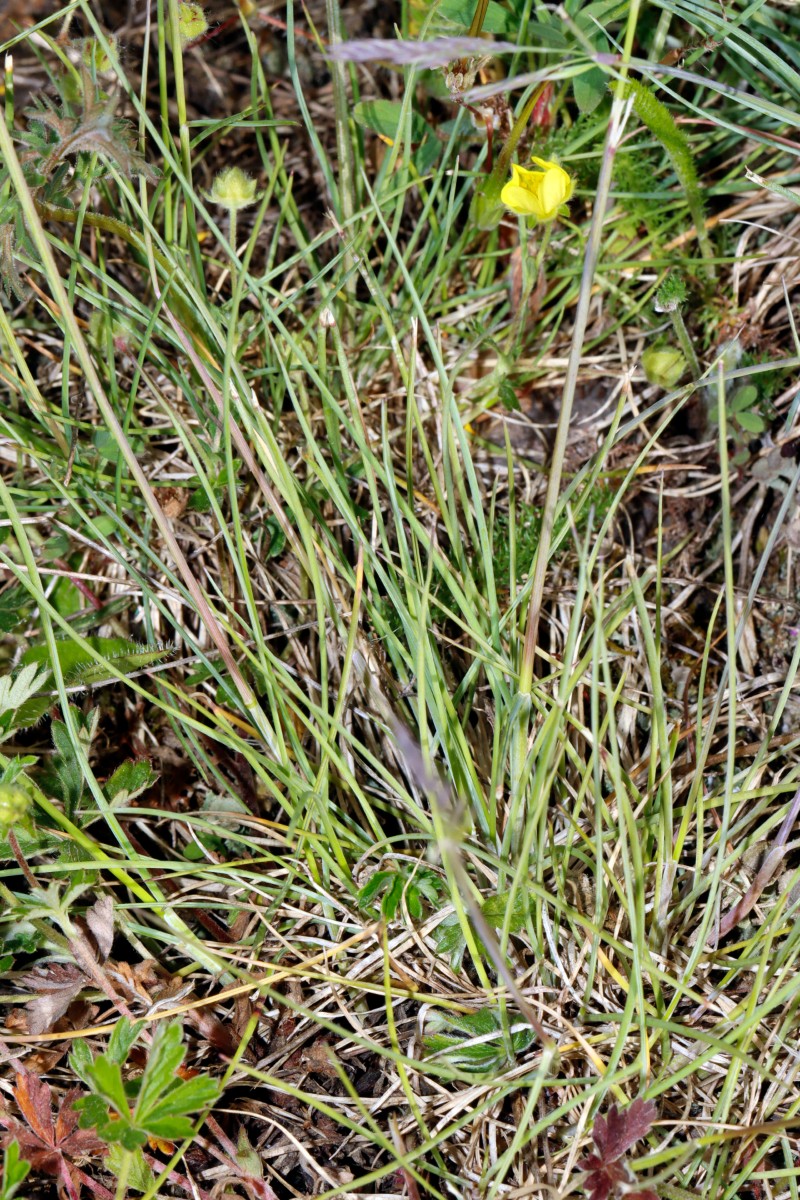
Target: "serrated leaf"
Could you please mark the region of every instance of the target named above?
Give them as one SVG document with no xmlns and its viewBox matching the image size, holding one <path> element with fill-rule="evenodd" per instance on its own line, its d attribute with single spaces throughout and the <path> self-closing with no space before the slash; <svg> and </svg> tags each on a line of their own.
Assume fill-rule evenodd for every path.
<svg viewBox="0 0 800 1200">
<path fill-rule="evenodd" d="M 141 1115 L 141 1123 L 150 1131 L 156 1132 L 156 1126 L 164 1121 L 196 1112 L 215 1100 L 219 1094 L 219 1087 L 216 1081 L 207 1076 L 199 1076 L 180 1083 L 160 1099 L 156 1106 Z M 158 1136 L 172 1136 L 158 1133 Z M 137 1105 L 137 1119 L 139 1114 Z"/>
<path fill-rule="evenodd" d="M 616 1104 L 612 1104 L 606 1117 L 598 1116 L 595 1120 L 592 1132 L 592 1136 L 599 1153 L 605 1164 L 618 1160 L 638 1141 L 645 1137 L 651 1128 L 656 1116 L 656 1109 L 653 1102 L 638 1098 L 620 1112 Z"/>
<path fill-rule="evenodd" d="M 511 893 L 505 892 L 494 896 L 488 897 L 481 906 L 484 917 L 496 929 L 502 928 L 506 919 L 506 913 Z M 519 888 L 514 891 L 513 907 L 509 922 L 509 931 L 518 932 L 525 927 L 530 907 L 530 897 L 525 888 Z"/>
<path fill-rule="evenodd" d="M 100 1096 L 91 1094 L 82 1097 L 74 1103 L 73 1108 L 80 1113 L 79 1125 L 81 1129 L 95 1128 L 99 1129 L 108 1123 L 108 1106 Z"/>
<path fill-rule="evenodd" d="M 146 1143 L 147 1139 L 147 1134 L 143 1131 L 130 1125 L 126 1125 L 119 1133 L 113 1135 L 125 1149 L 132 1152 Z"/>
<path fill-rule="evenodd" d="M 20 1158 L 20 1149 L 19 1144 L 15 1138 L 4 1148 L 3 1163 L 3 1173 L 2 1184 L 0 1188 L 0 1200 L 11 1200 L 17 1190 L 29 1173 L 31 1164 L 25 1160 Z"/>
<path fill-rule="evenodd" d="M 73 1047 L 69 1057 L 69 1065 L 74 1074 L 84 1083 L 89 1084 L 89 1071 L 93 1062 L 93 1057 L 90 1049 L 86 1041 L 81 1039 L 75 1039 L 73 1043 Z"/>
<path fill-rule="evenodd" d="M 156 1030 L 150 1050 L 135 1109 L 135 1119 L 140 1125 L 145 1125 L 148 1115 L 158 1104 L 160 1099 L 175 1083 L 176 1073 L 185 1055 L 185 1049 L 182 1043 L 182 1029 L 178 1022 L 161 1023 Z"/>
<path fill-rule="evenodd" d="M 388 885 L 395 872 L 385 871 L 376 871 L 370 878 L 358 894 L 358 902 L 360 907 L 367 906 L 374 897 Z"/>
<path fill-rule="evenodd" d="M 39 691 L 43 688 L 49 676 L 49 670 L 41 670 L 37 664 L 31 663 L 23 666 L 15 676 L 7 675 L 0 677 L 0 715 L 17 710 Z"/>
<path fill-rule="evenodd" d="M 192 1137 L 194 1130 L 193 1123 L 186 1117 L 169 1117 L 161 1119 L 147 1119 L 147 1136 L 167 1141 L 180 1141 Z"/>
<path fill-rule="evenodd" d="M 105 1057 L 110 1061 L 121 1064 L 125 1061 L 130 1050 L 144 1027 L 144 1021 L 131 1022 L 128 1018 L 121 1018 L 115 1025 L 111 1035 Z"/>
<path fill-rule="evenodd" d="M 105 1055 L 101 1055 L 95 1061 L 89 1073 L 91 1085 L 102 1099 L 122 1116 L 127 1117 L 130 1112 L 119 1063 L 110 1061 Z"/>
<path fill-rule="evenodd" d="M 84 638 L 90 650 L 70 639 L 56 641 L 56 651 L 63 676 L 68 684 L 85 686 L 120 675 L 128 674 L 155 664 L 169 653 L 168 649 L 143 646 L 123 638 L 92 637 Z M 50 657 L 48 648 L 41 644 L 29 648 L 22 657 L 23 664 L 49 665 Z M 111 669 L 103 663 L 98 663 L 91 651 L 116 668 Z"/>
<path fill-rule="evenodd" d="M 51 734 L 54 746 L 57 752 L 52 764 L 59 781 L 61 798 L 69 816 L 73 813 L 81 797 L 84 784 L 83 769 L 69 731 L 65 723 L 59 720 L 53 720 L 51 724 Z"/>
<path fill-rule="evenodd" d="M 453 913 L 447 917 L 433 930 L 431 935 L 436 945 L 438 953 L 449 960 L 452 969 L 457 972 L 461 969 L 466 948 L 466 940 L 457 914 Z"/>
<path fill-rule="evenodd" d="M 120 1142 L 112 1145 L 106 1161 L 114 1176 L 118 1178 L 124 1161 L 127 1169 L 126 1184 L 129 1189 L 139 1192 L 145 1192 L 149 1190 L 154 1181 L 154 1174 L 145 1157 L 141 1147 L 137 1146 L 132 1152 L 124 1148 Z"/>
<path fill-rule="evenodd" d="M 152 770 L 150 763 L 145 760 L 135 760 L 131 759 L 124 762 L 117 768 L 105 784 L 104 792 L 112 807 L 120 807 L 129 803 L 136 797 L 153 785 L 158 778 L 158 774 Z"/>
</svg>

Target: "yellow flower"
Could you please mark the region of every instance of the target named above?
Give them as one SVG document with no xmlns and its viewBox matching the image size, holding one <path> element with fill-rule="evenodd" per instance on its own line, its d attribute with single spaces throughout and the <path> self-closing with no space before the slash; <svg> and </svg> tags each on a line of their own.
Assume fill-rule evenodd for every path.
<svg viewBox="0 0 800 1200">
<path fill-rule="evenodd" d="M 549 221 L 557 216 L 562 206 L 568 202 L 574 190 L 573 180 L 561 166 L 553 162 L 534 157 L 533 161 L 539 169 L 531 170 L 512 164 L 512 179 L 501 189 L 500 200 L 516 214 L 534 216 L 540 221 Z"/>
</svg>

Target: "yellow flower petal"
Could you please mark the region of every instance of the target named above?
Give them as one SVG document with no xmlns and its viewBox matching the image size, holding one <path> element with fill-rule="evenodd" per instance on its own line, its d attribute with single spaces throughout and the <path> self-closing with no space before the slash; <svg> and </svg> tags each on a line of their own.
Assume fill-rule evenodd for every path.
<svg viewBox="0 0 800 1200">
<path fill-rule="evenodd" d="M 542 222 L 554 219 L 562 206 L 570 199 L 573 189 L 573 181 L 567 172 L 557 163 L 535 157 L 531 160 L 539 169 L 535 171 L 512 164 L 512 178 L 501 191 L 501 201 L 513 211 L 521 215 L 532 215 Z"/>
</svg>

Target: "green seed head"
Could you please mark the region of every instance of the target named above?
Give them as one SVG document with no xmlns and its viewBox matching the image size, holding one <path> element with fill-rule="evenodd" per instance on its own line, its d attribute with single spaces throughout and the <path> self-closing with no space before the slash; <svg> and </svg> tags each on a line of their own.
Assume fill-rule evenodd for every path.
<svg viewBox="0 0 800 1200">
<path fill-rule="evenodd" d="M 676 271 L 671 270 L 658 290 L 654 306 L 657 312 L 671 312 L 676 310 L 685 302 L 687 293 L 686 284 L 682 275 Z"/>
<path fill-rule="evenodd" d="M 214 179 L 208 198 L 213 202 L 233 212 L 250 205 L 256 201 L 256 181 L 250 178 L 239 167 L 229 167 L 219 172 Z"/>
</svg>

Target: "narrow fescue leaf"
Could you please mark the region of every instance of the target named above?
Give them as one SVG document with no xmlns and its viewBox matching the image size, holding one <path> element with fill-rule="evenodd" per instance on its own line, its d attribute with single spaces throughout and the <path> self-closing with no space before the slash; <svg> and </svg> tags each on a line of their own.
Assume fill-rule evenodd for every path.
<svg viewBox="0 0 800 1200">
<path fill-rule="evenodd" d="M 396 64 L 428 68 L 443 67 L 458 57 L 471 55 L 482 56 L 489 51 L 494 54 L 515 52 L 520 48 L 513 43 L 501 41 L 487 42 L 479 38 L 459 37 L 443 37 L 427 41 L 403 41 L 387 39 L 356 39 L 329 47 L 327 53 L 329 57 L 339 61 L 366 63 L 383 61 Z"/>
</svg>

